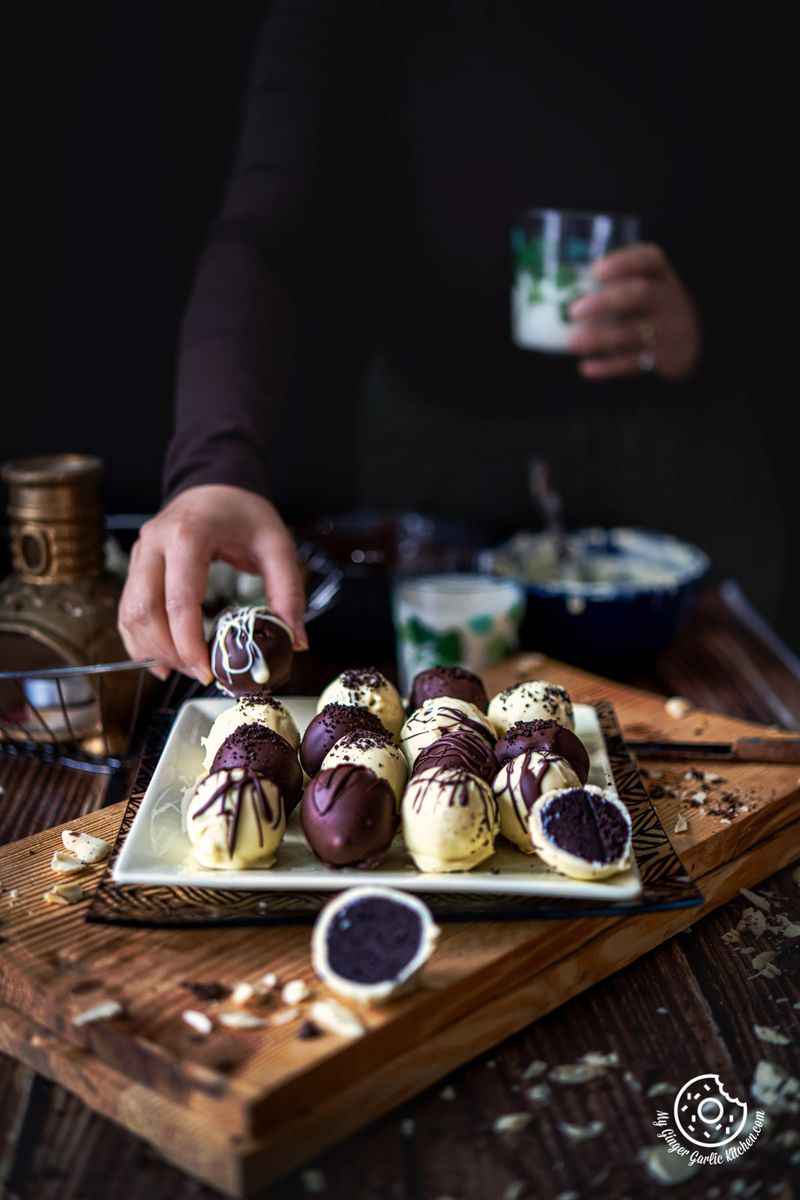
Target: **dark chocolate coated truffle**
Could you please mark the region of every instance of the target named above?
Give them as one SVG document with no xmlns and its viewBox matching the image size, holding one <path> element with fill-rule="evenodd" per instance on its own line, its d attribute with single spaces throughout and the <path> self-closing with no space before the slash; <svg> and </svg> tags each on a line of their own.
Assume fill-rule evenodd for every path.
<svg viewBox="0 0 800 1200">
<path fill-rule="evenodd" d="M 302 797 L 303 781 L 302 770 L 296 754 L 291 745 L 281 736 L 266 726 L 248 724 L 240 726 L 222 743 L 212 763 L 211 772 L 242 767 L 269 779 L 277 785 L 282 795 L 287 816 L 297 805 Z"/>
<path fill-rule="evenodd" d="M 557 755 L 569 762 L 582 784 L 588 779 L 590 764 L 589 754 L 577 735 L 554 720 L 535 719 L 537 720 L 516 722 L 496 744 L 495 754 L 499 764 L 528 751 Z"/>
<path fill-rule="evenodd" d="M 414 678 L 409 699 L 408 711 L 411 713 L 428 699 L 442 697 L 459 699 L 472 703 L 485 713 L 488 707 L 488 697 L 481 679 L 466 668 L 455 666 L 437 666 L 419 672 Z"/>
<path fill-rule="evenodd" d="M 330 867 L 352 867 L 367 868 L 377 866 L 389 850 L 397 828 L 397 819 L 394 793 L 388 783 L 363 766 L 344 764 L 318 772 L 306 788 L 300 808 L 301 824 L 310 847 L 323 864 Z"/>
<path fill-rule="evenodd" d="M 366 708 L 336 703 L 332 703 L 325 706 L 310 722 L 303 736 L 300 748 L 300 759 L 305 770 L 309 776 L 314 776 L 318 772 L 325 757 L 334 744 L 347 733 L 358 731 L 382 736 L 386 731 L 385 727 L 378 717 Z"/>
<path fill-rule="evenodd" d="M 554 793 L 544 804 L 540 819 L 543 833 L 553 846 L 588 862 L 602 864 L 614 862 L 623 855 L 630 841 L 630 826 L 616 804 L 599 794 L 597 789 L 575 788 Z"/>
<path fill-rule="evenodd" d="M 237 696 L 272 691 L 286 683 L 290 677 L 293 655 L 291 631 L 281 619 L 264 606 L 231 609 L 220 616 L 209 645 L 212 672 L 220 687 L 230 695 Z"/>
<path fill-rule="evenodd" d="M 463 729 L 444 734 L 420 752 L 415 761 L 412 773 L 414 776 L 430 768 L 444 768 L 465 770 L 488 782 L 492 781 L 499 768 L 498 760 L 484 737 L 468 729 Z"/>
</svg>

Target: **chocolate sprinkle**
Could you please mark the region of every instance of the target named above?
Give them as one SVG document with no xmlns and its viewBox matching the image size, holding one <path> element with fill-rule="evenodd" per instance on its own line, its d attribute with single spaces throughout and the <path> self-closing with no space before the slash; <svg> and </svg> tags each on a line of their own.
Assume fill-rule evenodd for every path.
<svg viewBox="0 0 800 1200">
<path fill-rule="evenodd" d="M 297 1036 L 300 1040 L 308 1040 L 316 1038 L 322 1035 L 322 1029 L 311 1020 L 306 1020 L 298 1027 Z"/>
<path fill-rule="evenodd" d="M 204 1002 L 215 1002 L 227 999 L 231 993 L 231 988 L 218 982 L 200 982 L 182 981 L 180 987 L 187 990 L 197 999 Z"/>
</svg>

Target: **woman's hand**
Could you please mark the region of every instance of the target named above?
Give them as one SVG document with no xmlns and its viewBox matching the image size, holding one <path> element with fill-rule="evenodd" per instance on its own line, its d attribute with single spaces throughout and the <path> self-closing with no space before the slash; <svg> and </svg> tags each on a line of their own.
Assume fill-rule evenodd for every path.
<svg viewBox="0 0 800 1200">
<path fill-rule="evenodd" d="M 207 684 L 211 679 L 209 656 L 203 633 L 201 607 L 211 560 L 220 559 L 243 571 L 261 574 L 272 609 L 294 630 L 296 650 L 308 648 L 303 621 L 305 598 L 293 541 L 274 506 L 258 494 L 230 485 L 206 485 L 186 489 L 143 527 L 133 548 L 128 578 L 120 601 L 119 629 L 128 653 L 135 659 L 154 658 L 165 664 L 154 671 L 163 679 L 173 667 Z"/>
<path fill-rule="evenodd" d="M 690 375 L 699 363 L 701 351 L 700 324 L 693 302 L 659 246 L 640 244 L 612 252 L 596 263 L 593 270 L 601 288 L 578 299 L 569 307 L 572 319 L 583 323 L 570 334 L 570 349 L 581 357 L 579 372 L 588 380 L 601 380 L 653 370 L 667 380 L 680 380 Z"/>
</svg>

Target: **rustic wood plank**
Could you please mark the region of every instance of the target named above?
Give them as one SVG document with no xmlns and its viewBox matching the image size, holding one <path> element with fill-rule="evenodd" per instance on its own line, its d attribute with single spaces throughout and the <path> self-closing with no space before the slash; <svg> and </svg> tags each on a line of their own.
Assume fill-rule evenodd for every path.
<svg viewBox="0 0 800 1200">
<path fill-rule="evenodd" d="M 511 1183 L 524 1182 L 523 1197 L 552 1196 L 567 1190 L 613 1197 L 664 1197 L 663 1189 L 649 1180 L 635 1160 L 639 1145 L 653 1145 L 652 1108 L 665 1100 L 645 1095 L 653 1084 L 666 1081 L 678 1085 L 697 1067 L 731 1072 L 748 1081 L 753 1063 L 763 1056 L 792 1065 L 784 1051 L 763 1047 L 743 1029 L 727 1030 L 714 1001 L 709 1002 L 690 964 L 695 946 L 704 960 L 750 903 L 740 898 L 603 984 L 598 985 L 451 1077 L 455 1100 L 443 1099 L 440 1084 L 318 1159 L 330 1200 L 393 1197 L 411 1200 L 449 1196 L 470 1200 L 502 1195 Z M 19 1199 L 79 1196 L 84 1200 L 132 1200 L 150 1189 L 154 1195 L 194 1196 L 206 1200 L 216 1194 L 150 1155 L 143 1143 L 72 1101 L 56 1087 L 49 1089 L 49 1104 L 77 1126 L 92 1161 L 98 1154 L 107 1169 L 102 1178 L 74 1155 L 65 1160 L 60 1148 L 39 1140 L 34 1162 L 18 1170 L 11 1182 Z M 716 1174 L 708 1167 L 681 1195 L 703 1195 L 716 1184 L 728 1195 L 734 1179 L 748 1187 L 761 1180 L 761 1194 L 791 1200 L 787 1151 L 774 1141 L 781 1123 L 733 1168 Z M 581 1087 L 551 1084 L 548 1102 L 529 1100 L 523 1072 L 535 1058 L 553 1065 L 572 1062 L 592 1049 L 619 1054 L 620 1067 Z M 534 1123 L 518 1135 L 493 1133 L 492 1122 L 503 1112 L 532 1110 Z M 602 1138 L 573 1146 L 557 1127 L 564 1122 L 585 1126 L 595 1119 L 606 1122 Z M 737 955 L 713 955 L 723 1010 L 731 976 L 743 967 Z M 758 890 L 779 891 L 788 910 L 798 909 L 798 890 L 787 871 Z M 309 1194 L 297 1174 L 268 1190 L 269 1200 L 296 1200 Z M 751 984 L 758 1022 L 767 1024 L 774 1011 L 770 984 L 763 989 Z M 742 1045 L 752 1050 L 749 1058 L 741 1060 Z M 405 1136 L 402 1130 L 409 1120 L 415 1125 Z"/>
<path fill-rule="evenodd" d="M 281 1171 L 306 1157 L 310 1143 L 320 1147 L 363 1122 L 363 1109 L 372 1102 L 376 1111 L 400 1103 L 426 1080 L 452 1067 L 607 973 L 608 962 L 620 963 L 682 927 L 671 913 L 655 938 L 638 940 L 633 921 L 620 922 L 622 937 L 597 943 L 596 964 L 586 970 L 575 951 L 600 930 L 603 922 L 572 922 L 566 940 L 564 923 L 542 923 L 535 942 L 524 926 L 470 926 L 449 928 L 426 989 L 369 1021 L 372 1034 L 357 1047 L 341 1048 L 297 1041 L 289 1027 L 275 1033 L 274 1044 L 259 1050 L 258 1040 L 228 1035 L 197 1044 L 179 1019 L 187 998 L 176 990 L 176 962 L 185 978 L 209 978 L 208 962 L 214 962 L 213 977 L 228 982 L 280 966 L 280 974 L 310 977 L 306 930 L 247 930 L 239 943 L 228 932 L 148 931 L 86 927 L 78 910 L 52 910 L 42 918 L 40 899 L 57 830 L 36 841 L 8 848 L 0 856 L 0 883 L 4 882 L 2 863 L 24 864 L 25 882 L 14 905 L 6 907 L 0 892 L 0 917 L 14 937 L 1 950 L 12 969 L 5 999 L 61 1036 L 86 1044 L 97 1063 L 123 1071 L 138 1086 L 157 1091 L 168 1107 L 180 1102 L 184 1109 L 224 1119 L 225 1133 L 244 1134 L 281 1123 Z M 785 856 L 798 853 L 796 831 L 787 830 L 789 807 L 797 793 L 797 769 L 737 764 L 731 785 L 752 790 L 758 800 L 727 827 L 706 811 L 693 815 L 687 833 L 672 835 L 689 868 L 715 876 L 717 902 L 734 891 L 743 878 L 757 880 Z M 510 671 L 558 679 L 583 701 L 612 695 L 624 723 L 635 736 L 726 737 L 743 731 L 742 723 L 698 711 L 675 723 L 659 699 L 548 661 L 535 663 L 523 657 Z M 124 1001 L 133 1018 L 133 1037 L 112 1026 L 91 1027 L 77 1037 L 68 1017 L 90 992 L 84 989 L 93 979 Z M 238 1162 L 249 1187 L 276 1169 L 267 1152 L 256 1143 L 239 1147 L 233 1163 L 196 1166 L 231 1191 L 239 1189 Z M 663 794 L 655 803 L 669 831 L 677 813 L 676 798 Z M 120 811 L 109 810 L 86 818 L 88 828 L 113 829 Z M 330 1113 L 324 1104 L 309 1115 L 302 1111 L 311 1084 L 315 1096 L 335 1096 Z M 732 854 L 758 836 L 759 846 L 746 866 L 729 862 Z M 366 1071 L 376 1052 L 382 1064 L 391 1058 L 394 1071 L 379 1074 L 377 1088 Z M 147 991 L 143 989 L 142 961 L 148 962 Z M 493 685 L 509 683 L 509 666 Z M 467 966 L 472 988 L 467 996 L 463 986 Z M 430 1049 L 442 1047 L 432 1068 Z M 218 1154 L 210 1136 L 207 1154 Z"/>
<path fill-rule="evenodd" d="M 203 1140 L 203 1155 L 197 1154 L 198 1122 L 158 1095 L 145 1100 L 134 1088 L 130 1105 L 124 1098 L 128 1084 L 116 1082 L 110 1069 L 103 1063 L 96 1079 L 88 1061 L 76 1084 L 92 1103 L 102 1105 L 104 1096 L 113 1116 L 128 1113 L 128 1123 L 148 1137 L 155 1137 L 168 1156 L 232 1194 L 249 1193 L 267 1181 L 306 1161 L 310 1145 L 321 1149 L 363 1123 L 363 1112 L 379 1113 L 397 1105 L 430 1080 L 563 1003 L 564 997 L 587 987 L 687 924 L 687 912 L 677 911 L 603 922 L 606 927 L 590 945 L 535 974 L 526 984 L 503 993 L 461 1021 L 451 1024 L 433 1040 L 425 1040 L 390 1062 L 383 1062 L 380 1070 L 307 1102 L 307 1111 L 275 1123 L 274 1133 L 261 1144 L 240 1142 L 233 1148 L 219 1139 L 216 1125 L 207 1125 Z M 725 900 L 753 877 L 764 873 L 765 863 L 779 861 L 782 855 L 798 852 L 798 843 L 784 835 L 782 849 L 776 836 L 752 854 L 749 864 L 728 864 L 712 873 L 717 879 L 704 881 L 704 891 Z M 30 1038 L 14 1042 L 13 1038 L 3 1046 L 27 1057 L 38 1069 L 47 1069 L 75 1087 L 74 1047 L 66 1047 L 67 1063 L 60 1062 L 62 1047 L 50 1047 L 53 1056 L 45 1060 L 46 1047 L 30 1047 Z M 83 1086 L 84 1075 L 91 1088 L 88 1094 Z"/>
</svg>

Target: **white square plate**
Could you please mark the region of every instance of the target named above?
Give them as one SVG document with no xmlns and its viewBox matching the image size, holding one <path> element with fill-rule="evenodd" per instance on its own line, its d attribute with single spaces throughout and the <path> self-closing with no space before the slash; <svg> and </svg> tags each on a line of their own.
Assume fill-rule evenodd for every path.
<svg viewBox="0 0 800 1200">
<path fill-rule="evenodd" d="M 198 867 L 190 856 L 191 845 L 185 831 L 183 811 L 202 768 L 203 749 L 199 738 L 207 735 L 215 718 L 231 703 L 223 698 L 189 701 L 180 709 L 112 874 L 116 883 L 275 891 L 336 891 L 371 881 L 411 891 L 482 893 L 617 901 L 634 899 L 641 893 L 641 880 L 635 862 L 626 871 L 602 881 L 577 881 L 552 871 L 535 856 L 526 856 L 500 837 L 496 855 L 469 873 L 430 874 L 418 872 L 404 848 L 400 835 L 379 867 L 369 870 L 326 868 L 316 860 L 303 837 L 297 809 L 292 815 L 274 867 L 234 871 L 217 871 Z M 589 781 L 603 787 L 613 783 L 610 766 L 594 707 L 575 705 L 576 731 L 589 752 L 591 765 Z M 316 711 L 315 698 L 282 698 L 302 733 Z"/>
</svg>

